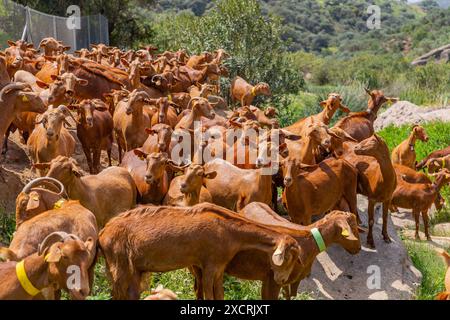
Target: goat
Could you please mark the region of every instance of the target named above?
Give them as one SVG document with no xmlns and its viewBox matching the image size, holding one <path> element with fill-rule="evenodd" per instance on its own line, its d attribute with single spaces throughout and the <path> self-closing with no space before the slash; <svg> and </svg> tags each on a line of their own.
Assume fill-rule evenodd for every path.
<svg viewBox="0 0 450 320">
<path fill-rule="evenodd" d="M 75 235 L 62 232 L 53 232 L 48 235 L 40 244 L 37 252 L 30 255 L 19 262 L 10 262 L 0 263 L 0 300 L 30 300 L 44 289 L 48 288 L 55 289 L 63 289 L 69 292 L 71 297 L 78 300 L 84 300 L 90 292 L 88 269 L 90 267 L 89 258 L 96 245 L 94 239 L 90 238 L 83 242 Z M 79 271 L 80 279 L 80 284 L 72 287 L 68 287 L 69 278 L 72 274 L 69 270 L 73 269 L 73 266 L 77 266 Z"/>
<path fill-rule="evenodd" d="M 415 144 L 417 139 L 424 142 L 428 142 L 428 137 L 423 127 L 419 125 L 413 125 L 411 133 L 407 139 L 402 142 L 397 146 L 393 150 L 391 156 L 392 162 L 395 164 L 400 164 L 414 169 L 417 164 L 416 159 Z"/>
<path fill-rule="evenodd" d="M 40 170 L 48 169 L 47 176 L 54 178 L 62 182 L 67 192 L 70 199 L 79 200 L 81 204 L 94 213 L 99 228 L 103 227 L 107 221 L 119 213 L 134 207 L 136 200 L 136 186 L 130 174 L 126 169 L 118 167 L 110 167 L 96 175 L 82 176 L 81 170 L 74 159 L 62 156 L 59 156 L 48 163 L 44 163 L 34 164 Z"/>
<path fill-rule="evenodd" d="M 126 212 L 111 220 L 99 234 L 99 242 L 102 253 L 106 260 L 108 272 L 112 280 L 112 291 L 113 299 L 138 299 L 140 292 L 141 274 L 147 272 L 164 272 L 189 267 L 202 277 L 202 288 L 206 299 L 223 299 L 223 273 L 226 266 L 238 252 L 252 249 L 259 250 L 271 255 L 270 263 L 277 283 L 284 284 L 288 277 L 302 250 L 293 238 L 251 221 L 220 207 L 211 207 L 200 204 L 190 208 L 176 207 L 142 207 Z"/>
</svg>

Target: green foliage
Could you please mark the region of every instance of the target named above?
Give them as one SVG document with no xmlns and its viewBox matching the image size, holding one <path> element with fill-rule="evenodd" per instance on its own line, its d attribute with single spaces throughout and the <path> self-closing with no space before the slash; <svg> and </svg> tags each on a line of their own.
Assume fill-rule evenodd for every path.
<svg viewBox="0 0 450 320">
<path fill-rule="evenodd" d="M 13 215 L 9 215 L 5 213 L 0 210 L 0 243 L 7 244 L 11 241 L 13 234 L 15 230 L 15 219 Z"/>
<path fill-rule="evenodd" d="M 226 63 L 230 73 L 230 79 L 238 75 L 253 83 L 262 81 L 269 83 L 274 93 L 295 93 L 303 86 L 303 80 L 300 73 L 292 69 L 290 58 L 283 55 L 285 47 L 281 37 L 281 21 L 272 17 L 265 17 L 262 13 L 258 0 L 218 0 L 213 8 L 200 18 L 190 13 L 183 12 L 175 16 L 169 15 L 158 15 L 154 25 L 155 35 L 153 41 L 159 48 L 172 50 L 185 49 L 190 53 L 199 53 L 206 50 L 212 51 L 222 47 L 232 56 Z M 224 79 L 222 85 L 226 96 L 229 85 L 229 79 Z"/>
<path fill-rule="evenodd" d="M 412 241 L 406 241 L 405 243 L 410 256 L 415 267 L 419 269 L 423 276 L 422 282 L 417 293 L 416 299 L 421 300 L 434 300 L 437 294 L 444 291 L 444 278 L 446 269 L 444 263 L 441 258 L 428 244 L 414 242 Z"/>
</svg>

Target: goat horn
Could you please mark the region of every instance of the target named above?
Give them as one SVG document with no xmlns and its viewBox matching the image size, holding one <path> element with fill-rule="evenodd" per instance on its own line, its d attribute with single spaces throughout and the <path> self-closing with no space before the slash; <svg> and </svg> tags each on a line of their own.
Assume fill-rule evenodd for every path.
<svg viewBox="0 0 450 320">
<path fill-rule="evenodd" d="M 42 255 L 48 247 L 49 247 L 56 242 L 60 241 L 64 242 L 67 239 L 80 240 L 79 237 L 73 234 L 69 234 L 65 232 L 61 231 L 56 231 L 46 236 L 46 238 L 39 244 L 38 249 L 38 255 Z"/>
<path fill-rule="evenodd" d="M 198 100 L 202 97 L 193 97 L 195 98 L 191 98 L 188 104 L 187 109 L 191 109 L 191 104 L 194 100 Z"/>
<path fill-rule="evenodd" d="M 41 177 L 35 179 L 31 181 L 23 188 L 22 192 L 26 194 L 28 194 L 33 187 L 47 183 L 50 183 L 50 185 L 55 186 L 55 185 L 59 187 L 59 191 L 58 195 L 61 196 L 65 193 L 65 189 L 63 184 L 60 181 L 50 177 Z"/>
<path fill-rule="evenodd" d="M 26 88 L 31 88 L 31 86 L 29 84 L 20 82 L 16 82 L 9 84 L 3 88 L 0 94 L 1 95 L 10 93 L 12 91 L 18 90 L 22 90 Z"/>
<path fill-rule="evenodd" d="M 66 116 L 70 116 L 77 125 L 79 123 L 72 114 L 68 108 L 64 105 L 60 105 L 58 108 L 58 110 L 59 110 Z M 66 122 L 65 120 L 66 124 L 69 124 Z"/>
</svg>

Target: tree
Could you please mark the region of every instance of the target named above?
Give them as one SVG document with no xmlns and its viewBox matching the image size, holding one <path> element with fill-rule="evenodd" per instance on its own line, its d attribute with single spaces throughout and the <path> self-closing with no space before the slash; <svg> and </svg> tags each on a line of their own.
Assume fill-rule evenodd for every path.
<svg viewBox="0 0 450 320">
<path fill-rule="evenodd" d="M 199 53 L 206 50 L 211 51 L 222 48 L 229 52 L 231 57 L 227 63 L 230 73 L 230 79 L 238 75 L 253 83 L 263 81 L 270 84 L 273 92 L 297 92 L 303 84 L 302 75 L 296 70 L 291 69 L 288 61 L 284 54 L 286 47 L 281 37 L 282 31 L 281 22 L 278 18 L 264 16 L 258 0 L 220 0 L 215 2 L 215 6 L 202 17 L 198 17 L 188 13 L 181 13 L 176 16 L 162 16 L 154 25 L 155 36 L 154 41 L 160 48 L 173 50 L 186 49 L 191 53 Z M 229 82 L 225 82 L 223 88 L 229 88 Z"/>
</svg>

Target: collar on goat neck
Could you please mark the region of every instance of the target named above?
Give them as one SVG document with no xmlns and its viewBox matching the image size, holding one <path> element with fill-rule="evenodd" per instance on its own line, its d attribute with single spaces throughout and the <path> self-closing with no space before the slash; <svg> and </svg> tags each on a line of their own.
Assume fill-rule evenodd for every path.
<svg viewBox="0 0 450 320">
<path fill-rule="evenodd" d="M 326 250 L 326 246 L 323 238 L 318 228 L 315 227 L 310 230 L 318 247 L 320 252 L 322 252 Z"/>
<path fill-rule="evenodd" d="M 24 259 L 16 264 L 16 275 L 22 287 L 28 295 L 33 296 L 33 297 L 40 293 L 40 290 L 35 287 L 31 282 L 28 277 L 26 273 L 25 268 Z"/>
</svg>

